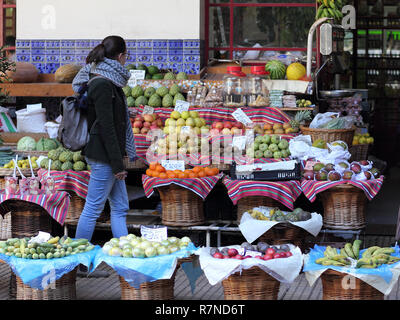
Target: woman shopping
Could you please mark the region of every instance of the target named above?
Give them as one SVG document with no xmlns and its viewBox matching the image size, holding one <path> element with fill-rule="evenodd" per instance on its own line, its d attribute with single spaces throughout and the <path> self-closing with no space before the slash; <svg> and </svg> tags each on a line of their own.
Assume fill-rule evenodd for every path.
<svg viewBox="0 0 400 320">
<path fill-rule="evenodd" d="M 91 240 L 95 227 L 96 221 L 103 210 L 108 198 L 111 210 L 111 227 L 113 236 L 117 238 L 127 235 L 126 216 L 129 209 L 129 203 L 125 181 L 127 175 L 123 163 L 123 157 L 127 154 L 131 161 L 136 160 L 136 153 L 133 134 L 129 119 L 129 113 L 122 88 L 126 86 L 131 74 L 125 67 L 127 53 L 124 39 L 117 36 L 109 36 L 90 52 L 86 61 L 87 65 L 78 73 L 73 82 L 73 91 L 78 92 L 82 85 L 88 84 L 87 98 L 88 104 L 88 122 L 90 130 L 90 139 L 83 152 L 91 169 L 91 173 L 85 205 L 79 220 L 75 237 Z"/>
</svg>

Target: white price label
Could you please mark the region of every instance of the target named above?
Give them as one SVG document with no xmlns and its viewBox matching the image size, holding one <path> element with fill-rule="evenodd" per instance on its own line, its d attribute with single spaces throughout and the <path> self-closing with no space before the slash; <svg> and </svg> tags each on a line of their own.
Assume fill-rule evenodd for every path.
<svg viewBox="0 0 400 320">
<path fill-rule="evenodd" d="M 177 100 L 176 103 L 176 105 L 174 110 L 180 112 L 178 113 L 182 113 L 184 111 L 188 111 L 190 107 L 190 103 L 185 101 L 179 100 Z"/>
<path fill-rule="evenodd" d="M 262 255 L 261 253 L 256 251 L 252 251 L 248 250 L 247 252 L 246 250 L 246 255 L 253 257 L 259 256 L 263 256 Z"/>
<path fill-rule="evenodd" d="M 234 139 L 233 140 L 232 145 L 240 150 L 244 150 L 246 145 L 246 140 L 247 140 L 246 136 L 236 136 L 232 138 Z"/>
<path fill-rule="evenodd" d="M 161 242 L 162 241 L 167 239 L 168 238 L 167 231 L 167 227 L 161 226 L 156 226 L 152 227 L 146 226 L 141 226 L 141 233 L 142 237 L 149 241 Z"/>
<path fill-rule="evenodd" d="M 245 125 L 249 125 L 253 123 L 251 119 L 244 113 L 242 109 L 238 108 L 235 112 L 232 113 L 232 116 L 239 122 L 243 123 Z"/>
<path fill-rule="evenodd" d="M 133 87 L 137 86 L 138 84 L 138 80 L 144 80 L 145 78 L 145 72 L 147 71 L 141 70 L 130 70 L 131 76 L 128 82 L 128 86 Z"/>
<path fill-rule="evenodd" d="M 154 108 L 146 105 L 143 110 L 142 114 L 144 115 L 145 114 L 154 114 Z"/>
<path fill-rule="evenodd" d="M 185 170 L 185 162 L 182 160 L 162 160 L 161 163 L 162 166 L 168 171 L 178 170 L 183 171 Z"/>
</svg>

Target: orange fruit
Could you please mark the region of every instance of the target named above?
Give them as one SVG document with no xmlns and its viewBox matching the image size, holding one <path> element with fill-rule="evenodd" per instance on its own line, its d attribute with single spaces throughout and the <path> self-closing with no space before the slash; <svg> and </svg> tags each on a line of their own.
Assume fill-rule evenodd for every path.
<svg viewBox="0 0 400 320">
<path fill-rule="evenodd" d="M 166 173 L 165 172 L 161 172 L 159 175 L 159 178 L 162 179 L 167 179 L 168 177 Z"/>
<path fill-rule="evenodd" d="M 175 179 L 176 177 L 175 173 L 172 171 L 168 171 L 167 174 L 168 178 L 171 179 Z"/>
<path fill-rule="evenodd" d="M 153 171 L 153 177 L 154 177 L 158 178 L 159 176 L 159 172 L 155 171 Z"/>
<path fill-rule="evenodd" d="M 181 173 L 183 172 L 179 170 L 175 170 L 173 171 L 176 176 L 177 176 Z"/>
<path fill-rule="evenodd" d="M 150 162 L 149 169 L 152 170 L 156 170 L 156 168 L 158 164 L 159 163 L 153 162 L 151 164 Z"/>
<path fill-rule="evenodd" d="M 214 174 L 214 172 L 212 168 L 206 167 L 204 170 L 204 171 L 207 177 L 208 176 L 213 176 Z"/>
<path fill-rule="evenodd" d="M 195 173 L 199 173 L 202 169 L 201 167 L 195 167 L 191 170 Z"/>
<path fill-rule="evenodd" d="M 183 172 L 183 174 L 185 179 L 188 178 L 189 178 L 189 172 L 185 172 L 187 171 Z"/>
<path fill-rule="evenodd" d="M 165 172 L 166 171 L 164 167 L 162 167 L 159 163 L 156 167 L 155 171 L 156 169 L 156 171 L 162 173 L 160 172 Z"/>
<path fill-rule="evenodd" d="M 180 172 L 180 174 L 179 172 L 177 176 L 178 178 L 179 179 L 184 179 L 185 177 L 185 173 L 184 172 Z"/>
<path fill-rule="evenodd" d="M 205 172 L 205 170 L 204 172 L 203 170 L 199 172 L 198 175 L 199 178 L 203 178 L 207 176 Z"/>
<path fill-rule="evenodd" d="M 213 171 L 213 175 L 218 175 L 219 173 L 219 169 L 217 168 L 212 168 Z"/>
<path fill-rule="evenodd" d="M 147 175 L 151 177 L 153 175 L 153 171 L 151 169 L 147 169 L 146 171 L 146 175 Z"/>
<path fill-rule="evenodd" d="M 191 172 L 190 174 L 189 172 L 189 178 L 198 178 L 198 176 L 195 172 Z"/>
</svg>

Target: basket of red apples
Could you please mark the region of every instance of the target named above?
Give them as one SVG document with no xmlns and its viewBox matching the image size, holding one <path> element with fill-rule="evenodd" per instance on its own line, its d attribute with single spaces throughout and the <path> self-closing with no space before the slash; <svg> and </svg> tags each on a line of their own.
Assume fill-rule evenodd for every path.
<svg viewBox="0 0 400 320">
<path fill-rule="evenodd" d="M 260 268 L 256 266 L 252 266 L 251 268 L 243 269 L 239 272 L 232 274 L 227 278 L 222 281 L 225 300 L 277 300 L 280 287 L 280 282 Z M 211 248 L 210 253 L 215 259 L 236 259 L 240 260 L 253 259 L 258 259 L 263 261 L 279 259 L 291 257 L 292 255 L 289 245 L 271 246 L 264 242 L 260 242 L 254 246 L 246 242 L 242 244 L 240 249 L 230 248 L 222 248 L 221 250 L 217 248 Z"/>
<path fill-rule="evenodd" d="M 133 130 L 132 128 L 134 134 L 147 134 L 149 131 L 163 128 L 163 123 L 162 119 L 156 114 L 155 113 L 151 114 L 138 115 L 134 118 L 130 119 L 132 126 Z"/>
<path fill-rule="evenodd" d="M 212 136 L 221 135 L 240 135 L 244 133 L 244 129 L 245 129 L 243 124 L 239 122 L 225 121 L 216 121 L 218 122 L 213 122 L 211 128 L 210 133 Z"/>
</svg>

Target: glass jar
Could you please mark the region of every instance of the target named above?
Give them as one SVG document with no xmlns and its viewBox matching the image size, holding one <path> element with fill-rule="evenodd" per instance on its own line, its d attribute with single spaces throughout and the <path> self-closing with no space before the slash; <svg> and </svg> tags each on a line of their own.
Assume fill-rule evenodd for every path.
<svg viewBox="0 0 400 320">
<path fill-rule="evenodd" d="M 241 107 L 246 106 L 247 100 L 246 102 L 247 88 L 247 79 L 246 74 L 242 72 L 242 68 L 239 66 L 228 66 L 227 69 L 227 74 L 223 77 L 224 85 L 224 90 L 223 94 L 224 102 L 224 106 L 229 107 Z"/>
<path fill-rule="evenodd" d="M 247 82 L 247 91 L 248 89 L 247 98 L 247 102 L 249 106 L 253 107 L 268 106 L 269 104 L 269 94 L 268 90 L 265 86 L 263 80 L 269 79 L 269 72 L 265 71 L 264 66 L 252 66 L 251 69 L 251 73 L 248 77 Z"/>
</svg>

